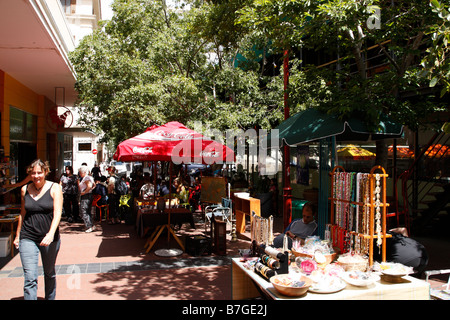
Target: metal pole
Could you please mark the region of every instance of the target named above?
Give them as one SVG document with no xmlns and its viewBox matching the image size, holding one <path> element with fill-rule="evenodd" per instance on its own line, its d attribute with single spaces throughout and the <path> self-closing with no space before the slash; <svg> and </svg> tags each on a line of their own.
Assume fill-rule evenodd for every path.
<svg viewBox="0 0 450 320">
<path fill-rule="evenodd" d="M 287 144 L 283 147 L 284 153 L 284 166 L 283 170 L 284 176 L 283 201 L 283 219 L 284 229 L 288 226 L 291 221 L 292 213 L 292 189 L 290 185 L 290 148 Z M 284 56 L 284 115 L 285 120 L 289 118 L 289 113 L 290 113 L 288 101 L 288 97 L 289 73 L 288 65 L 289 61 L 289 51 L 285 49 Z"/>
</svg>

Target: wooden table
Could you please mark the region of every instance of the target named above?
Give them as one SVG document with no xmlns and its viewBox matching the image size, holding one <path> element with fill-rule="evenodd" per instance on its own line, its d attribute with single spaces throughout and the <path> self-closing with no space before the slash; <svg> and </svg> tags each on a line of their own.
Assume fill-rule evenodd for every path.
<svg viewBox="0 0 450 320">
<path fill-rule="evenodd" d="M 145 210 L 141 208 L 138 212 L 137 221 L 137 228 L 139 236 L 144 236 L 149 229 L 156 228 L 152 234 L 148 239 L 144 247 L 148 249 L 145 251 L 148 253 L 158 238 L 164 228 L 168 226 L 168 219 L 169 209 L 166 209 L 162 214 L 159 210 L 153 209 Z M 170 225 L 180 225 L 184 223 L 189 223 L 193 229 L 195 225 L 192 212 L 188 209 L 184 208 L 172 208 L 170 211 Z M 171 232 L 181 247 L 185 250 L 183 245 L 176 236 L 171 228 L 169 228 L 168 232 Z"/>
<path fill-rule="evenodd" d="M 269 281 L 267 281 L 253 271 L 245 268 L 243 263 L 240 262 L 240 258 L 232 258 L 232 300 L 238 300 L 259 297 L 263 293 L 266 297 L 276 300 L 430 300 L 429 292 L 430 286 L 428 282 L 409 276 L 403 277 L 401 282 L 397 283 L 386 282 L 381 279 L 370 286 L 366 287 L 357 287 L 349 284 L 342 290 L 338 292 L 329 294 L 308 292 L 303 296 L 294 298 L 281 295 L 277 291 Z"/>
<path fill-rule="evenodd" d="M 147 230 L 158 226 L 163 225 L 168 223 L 168 208 L 162 213 L 156 209 L 140 209 L 138 212 L 136 224 L 139 236 L 144 236 Z M 171 210 L 170 223 L 176 225 L 178 224 L 189 223 L 192 228 L 195 228 L 195 225 L 192 212 L 188 209 L 182 208 L 173 208 Z"/>
</svg>

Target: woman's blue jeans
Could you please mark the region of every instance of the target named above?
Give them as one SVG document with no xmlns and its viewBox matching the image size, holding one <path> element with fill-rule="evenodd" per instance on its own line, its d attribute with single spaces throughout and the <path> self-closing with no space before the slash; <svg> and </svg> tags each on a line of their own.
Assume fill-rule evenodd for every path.
<svg viewBox="0 0 450 320">
<path fill-rule="evenodd" d="M 24 274 L 24 300 L 37 300 L 38 270 L 39 253 L 41 253 L 41 257 L 44 274 L 45 290 L 45 300 L 54 300 L 56 293 L 56 278 L 55 265 L 56 259 L 60 246 L 60 239 L 51 243 L 48 247 L 42 246 L 31 240 L 25 239 L 21 239 L 19 243 L 20 258 L 21 258 Z"/>
</svg>

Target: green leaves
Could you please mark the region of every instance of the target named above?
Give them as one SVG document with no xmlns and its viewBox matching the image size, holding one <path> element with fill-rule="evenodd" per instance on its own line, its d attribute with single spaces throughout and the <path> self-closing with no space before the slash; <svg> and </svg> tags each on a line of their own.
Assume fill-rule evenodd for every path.
<svg viewBox="0 0 450 320">
<path fill-rule="evenodd" d="M 418 127 L 425 114 L 435 110 L 425 97 L 411 101 L 403 97 L 426 86 L 434 87 L 442 95 L 448 91 L 450 75 L 449 59 L 449 31 L 450 17 L 447 4 L 436 0 L 426 2 L 422 0 L 398 1 L 392 6 L 385 6 L 374 0 L 353 1 L 349 0 L 312 1 L 308 0 L 239 0 L 187 1 L 191 10 L 172 10 L 159 0 L 114 0 L 114 17 L 85 39 L 70 56 L 78 76 L 79 105 L 83 107 L 82 123 L 93 130 L 97 128 L 105 132 L 105 140 L 115 144 L 144 130 L 148 126 L 174 120 L 189 123 L 198 121 L 217 129 L 260 127 L 269 128 L 277 125 L 283 118 L 283 79 L 282 56 L 285 49 L 290 49 L 289 103 L 292 114 L 307 107 L 313 107 L 339 114 L 343 117 L 360 116 L 374 122 L 380 112 L 386 112 L 413 128 Z M 305 57 L 314 57 L 314 63 L 324 65 L 319 68 L 306 65 L 311 62 L 298 60 L 300 49 L 305 51 Z M 381 14 L 380 26 L 375 28 L 367 23 L 370 16 L 377 12 Z M 426 57 L 421 61 L 424 45 L 428 45 Z"/>
<path fill-rule="evenodd" d="M 378 114 L 387 113 L 413 128 L 417 128 L 424 119 L 424 112 L 428 113 L 439 108 L 438 103 L 433 110 L 432 104 L 427 102 L 435 98 L 433 93 L 428 97 L 420 97 L 414 101 L 404 100 L 409 95 L 428 85 L 437 86 L 450 78 L 450 69 L 441 69 L 448 61 L 448 51 L 433 51 L 432 58 L 422 65 L 418 65 L 424 46 L 428 44 L 425 34 L 430 26 L 438 22 L 437 12 L 443 18 L 448 19 L 446 6 L 435 0 L 431 5 L 423 0 L 395 1 L 390 5 L 385 2 L 367 0 L 363 1 L 341 0 L 315 1 L 299 0 L 289 1 L 273 0 L 271 1 L 253 1 L 240 11 L 241 17 L 240 21 L 274 41 L 274 45 L 280 50 L 290 47 L 291 51 L 303 50 L 303 56 L 324 54 L 326 59 L 303 62 L 303 66 L 293 63 L 290 70 L 290 99 L 296 110 L 307 107 L 314 107 L 339 114 L 343 117 L 358 116 L 376 123 Z M 442 29 L 436 27 L 435 40 L 447 48 L 450 38 L 443 37 Z M 439 76 L 427 71 L 431 64 L 439 66 L 441 72 Z M 323 64 L 321 68 L 307 66 L 306 63 Z M 430 84 L 426 83 L 421 75 L 429 76 Z M 436 13 L 431 10 L 434 5 Z"/>
<path fill-rule="evenodd" d="M 431 44 L 427 50 L 427 55 L 422 60 L 422 66 L 427 70 L 426 77 L 430 80 L 429 85 L 433 87 L 439 84 L 442 86 L 440 94 L 441 97 L 450 91 L 450 63 L 449 59 L 450 53 L 450 48 L 449 44 L 450 40 L 450 14 L 448 10 L 448 4 L 446 5 L 436 0 L 430 0 L 430 6 L 433 12 L 437 16 L 438 20 L 429 26 L 428 34 L 431 34 Z"/>
<path fill-rule="evenodd" d="M 87 129 L 104 131 L 104 140 L 110 142 L 113 148 L 121 141 L 142 132 L 149 126 L 175 120 L 188 124 L 198 120 L 220 130 L 231 128 L 246 128 L 256 126 L 268 128 L 281 111 L 272 107 L 282 100 L 282 89 L 276 87 L 278 92 L 268 92 L 266 80 L 261 75 L 258 63 L 245 71 L 234 67 L 235 52 L 251 52 L 251 44 L 245 41 L 248 32 L 244 26 L 235 24 L 236 13 L 242 6 L 242 0 L 203 2 L 192 1 L 190 10 L 173 10 L 165 6 L 165 1 L 153 0 L 116 0 L 113 4 L 114 16 L 109 22 L 103 22 L 103 28 L 84 38 L 76 50 L 70 55 L 78 76 L 76 86 L 79 93 L 79 105 L 82 111 L 81 122 Z M 272 112 L 267 114 L 269 107 Z"/>
</svg>

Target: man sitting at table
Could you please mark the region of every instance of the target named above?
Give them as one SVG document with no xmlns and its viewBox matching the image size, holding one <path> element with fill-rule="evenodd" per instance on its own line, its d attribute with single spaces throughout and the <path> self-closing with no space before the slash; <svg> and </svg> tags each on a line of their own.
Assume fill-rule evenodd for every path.
<svg viewBox="0 0 450 320">
<path fill-rule="evenodd" d="M 151 183 L 151 179 L 150 175 L 146 172 L 144 175 L 144 183 L 139 192 L 140 196 L 143 200 L 148 200 L 154 197 L 154 193 L 155 189 L 153 184 Z"/>
<path fill-rule="evenodd" d="M 282 248 L 284 241 L 284 237 L 286 234 L 288 241 L 288 249 L 291 249 L 294 240 L 300 240 L 303 245 L 305 239 L 309 236 L 317 235 L 318 227 L 317 223 L 314 219 L 314 209 L 313 205 L 309 202 L 304 204 L 302 212 L 302 218 L 294 220 L 289 224 L 284 233 L 279 234 L 273 241 L 273 246 L 277 248 Z"/>
</svg>

